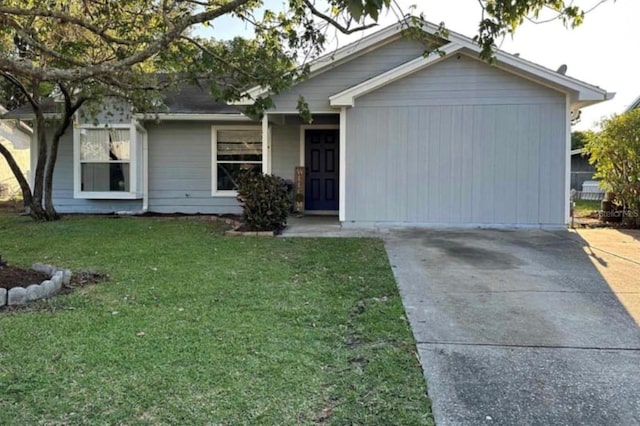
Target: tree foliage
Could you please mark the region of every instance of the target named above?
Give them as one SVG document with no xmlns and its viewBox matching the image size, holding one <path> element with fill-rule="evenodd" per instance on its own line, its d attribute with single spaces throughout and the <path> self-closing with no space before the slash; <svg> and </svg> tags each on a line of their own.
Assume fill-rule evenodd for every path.
<svg viewBox="0 0 640 426">
<path fill-rule="evenodd" d="M 579 131 L 575 131 L 571 133 L 571 149 L 574 150 L 584 148 L 588 140 L 588 136 L 590 132 Z"/>
<path fill-rule="evenodd" d="M 3 98 L 27 103 L 33 109 L 38 148 L 33 190 L 20 178 L 25 204 L 35 219 L 54 219 L 58 217 L 52 201 L 52 182 L 60 138 L 71 126 L 75 112 L 79 110 L 98 111 L 106 97 L 118 96 L 130 102 L 136 111 L 147 111 L 161 103 L 163 90 L 184 80 L 207 80 L 215 100 L 226 102 L 239 100 L 247 87 L 258 86 L 270 87 L 272 93 L 280 92 L 307 75 L 307 67 L 298 65 L 317 57 L 325 48 L 329 29 L 349 33 L 372 27 L 383 10 L 392 9 L 400 19 L 404 14 L 392 0 L 288 0 L 284 11 L 265 9 L 261 0 L 5 0 L 0 3 L 0 77 L 11 89 Z M 578 25 L 584 14 L 571 3 L 558 0 L 478 0 L 484 9 L 476 39 L 483 49 L 483 57 L 490 58 L 496 38 L 512 32 L 528 15 L 537 16 L 545 8 L 551 8 L 569 25 Z M 230 16 L 253 28 L 254 36 L 250 40 L 238 38 L 228 41 L 199 37 L 197 29 L 202 26 L 216 28 L 219 18 Z M 248 112 L 258 114 L 271 106 L 270 94 L 253 100 L 255 104 Z M 52 98 L 58 99 L 55 119 L 49 122 L 42 105 Z M 11 163 L 8 152 L 0 152 Z M 54 130 L 47 135 L 46 126 Z"/>
<path fill-rule="evenodd" d="M 620 115 L 615 115 L 601 122 L 602 131 L 590 133 L 588 142 L 585 148 L 590 155 L 590 162 L 596 166 L 596 177 L 601 178 L 607 190 L 616 194 L 616 198 L 625 207 L 625 222 L 635 226 L 640 226 L 640 109 L 636 109 Z"/>
<path fill-rule="evenodd" d="M 534 21 L 539 20 L 544 10 L 552 10 L 555 14 L 554 19 L 561 20 L 565 25 L 574 28 L 583 22 L 586 12 L 572 1 L 556 0 L 478 0 L 483 10 L 483 15 L 479 25 L 478 35 L 474 38 L 482 48 L 481 56 L 487 59 L 491 58 L 495 40 L 509 34 L 514 34 L 517 28 L 527 19 Z"/>
</svg>

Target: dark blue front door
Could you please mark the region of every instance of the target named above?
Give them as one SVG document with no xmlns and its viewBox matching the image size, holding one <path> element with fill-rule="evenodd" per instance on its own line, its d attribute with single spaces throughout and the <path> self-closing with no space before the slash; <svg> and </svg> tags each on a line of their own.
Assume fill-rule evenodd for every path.
<svg viewBox="0 0 640 426">
<path fill-rule="evenodd" d="M 311 129 L 305 131 L 305 160 L 306 172 L 305 197 L 305 210 L 328 211 L 337 211 L 339 207 L 338 203 L 339 195 L 339 131 L 335 129 Z"/>
</svg>

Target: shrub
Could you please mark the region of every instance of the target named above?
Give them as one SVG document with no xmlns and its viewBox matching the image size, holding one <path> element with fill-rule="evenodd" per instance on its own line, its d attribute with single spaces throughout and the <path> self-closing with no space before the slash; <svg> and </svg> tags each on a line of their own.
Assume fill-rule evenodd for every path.
<svg viewBox="0 0 640 426">
<path fill-rule="evenodd" d="M 254 231 L 279 231 L 286 226 L 287 217 L 292 207 L 288 188 L 285 181 L 281 178 L 273 175 L 267 175 L 257 171 L 249 170 L 242 173 L 237 179 L 238 193 L 237 198 L 243 209 L 243 222 L 248 229 Z"/>
<path fill-rule="evenodd" d="M 590 162 L 596 165 L 596 177 L 601 178 L 606 190 L 616 193 L 616 199 L 623 207 L 623 218 L 627 225 L 640 226 L 640 109 L 636 109 L 621 115 L 615 115 L 601 123 L 602 131 L 590 134 L 585 148 L 590 155 Z"/>
</svg>

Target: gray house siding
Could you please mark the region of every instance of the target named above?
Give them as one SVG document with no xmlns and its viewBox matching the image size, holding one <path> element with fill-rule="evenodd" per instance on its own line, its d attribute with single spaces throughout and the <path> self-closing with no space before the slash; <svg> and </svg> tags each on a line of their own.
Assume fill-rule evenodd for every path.
<svg viewBox="0 0 640 426">
<path fill-rule="evenodd" d="M 271 146 L 272 164 L 271 173 L 285 179 L 294 180 L 295 176 L 295 167 L 299 166 L 300 160 L 300 136 L 299 125 L 272 125 L 271 138 L 272 142 Z"/>
<path fill-rule="evenodd" d="M 148 211 L 161 213 L 216 214 L 241 213 L 236 197 L 212 197 L 212 175 L 211 128 L 215 125 L 260 125 L 256 122 L 208 122 L 166 121 L 161 123 L 152 122 L 144 123 L 148 133 L 148 186 L 149 192 Z M 59 149 L 57 165 L 54 176 L 54 204 L 60 213 L 108 213 L 124 211 L 137 212 L 142 211 L 142 200 L 110 200 L 78 199 L 74 198 L 73 154 L 73 140 L 72 131 L 68 131 L 62 138 Z M 300 120 L 296 117 L 287 117 L 284 125 L 272 124 L 272 173 L 287 179 L 294 179 L 295 167 L 299 166 Z M 337 118 L 319 116 L 317 122 L 329 122 L 337 120 Z"/>
<path fill-rule="evenodd" d="M 473 225 L 558 225 L 564 223 L 565 171 L 565 95 L 506 73 L 470 58 L 455 56 L 449 59 L 357 99 L 354 108 L 347 111 L 346 148 L 346 221 Z"/>
<path fill-rule="evenodd" d="M 145 124 L 148 133 L 149 159 L 148 177 L 149 183 L 149 211 L 161 213 L 183 213 L 192 214 L 201 213 L 212 214 L 239 213 L 240 209 L 235 197 L 212 197 L 212 139 L 211 130 L 213 125 L 241 125 L 244 123 L 168 121 L 166 122 Z"/>
<path fill-rule="evenodd" d="M 53 199 L 56 210 L 61 213 L 110 213 L 124 211 L 140 211 L 142 208 L 142 200 L 98 200 L 78 199 L 74 198 L 74 187 L 73 142 L 73 132 L 69 129 L 62 138 L 60 142 L 53 183 Z M 47 134 L 52 134 L 53 130 L 49 130 Z"/>
<path fill-rule="evenodd" d="M 289 112 L 296 111 L 297 104 L 299 96 L 303 95 L 311 111 L 334 111 L 329 104 L 329 97 L 334 94 L 367 80 L 381 73 L 396 67 L 423 54 L 425 49 L 422 43 L 417 41 L 403 38 L 388 44 L 343 64 L 337 66 L 295 86 L 288 91 L 274 97 L 275 111 L 284 111 Z"/>
<path fill-rule="evenodd" d="M 256 122 L 208 122 L 168 121 L 159 123 L 149 123 L 145 125 L 148 133 L 149 155 L 149 211 L 161 213 L 214 214 L 240 213 L 241 209 L 234 196 L 212 196 L 212 126 L 233 125 L 261 125 Z M 271 124 L 271 155 L 272 173 L 286 179 L 294 179 L 295 167 L 299 165 L 299 121 L 294 117 L 288 117 L 284 125 Z"/>
</svg>

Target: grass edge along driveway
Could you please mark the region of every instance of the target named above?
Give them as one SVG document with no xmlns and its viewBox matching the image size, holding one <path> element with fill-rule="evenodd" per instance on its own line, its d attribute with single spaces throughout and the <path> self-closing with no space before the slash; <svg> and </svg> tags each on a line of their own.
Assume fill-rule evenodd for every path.
<svg viewBox="0 0 640 426">
<path fill-rule="evenodd" d="M 433 424 L 424 381 L 415 353 L 416 348 L 381 241 L 369 239 L 308 239 L 224 238 L 218 224 L 203 221 L 178 219 L 71 217 L 55 223 L 33 223 L 27 218 L 0 216 L 0 253 L 12 264 L 25 267 L 35 262 L 45 262 L 77 270 L 89 268 L 110 274 L 112 280 L 43 302 L 23 311 L 0 313 L 0 424 L 409 424 Z"/>
</svg>

